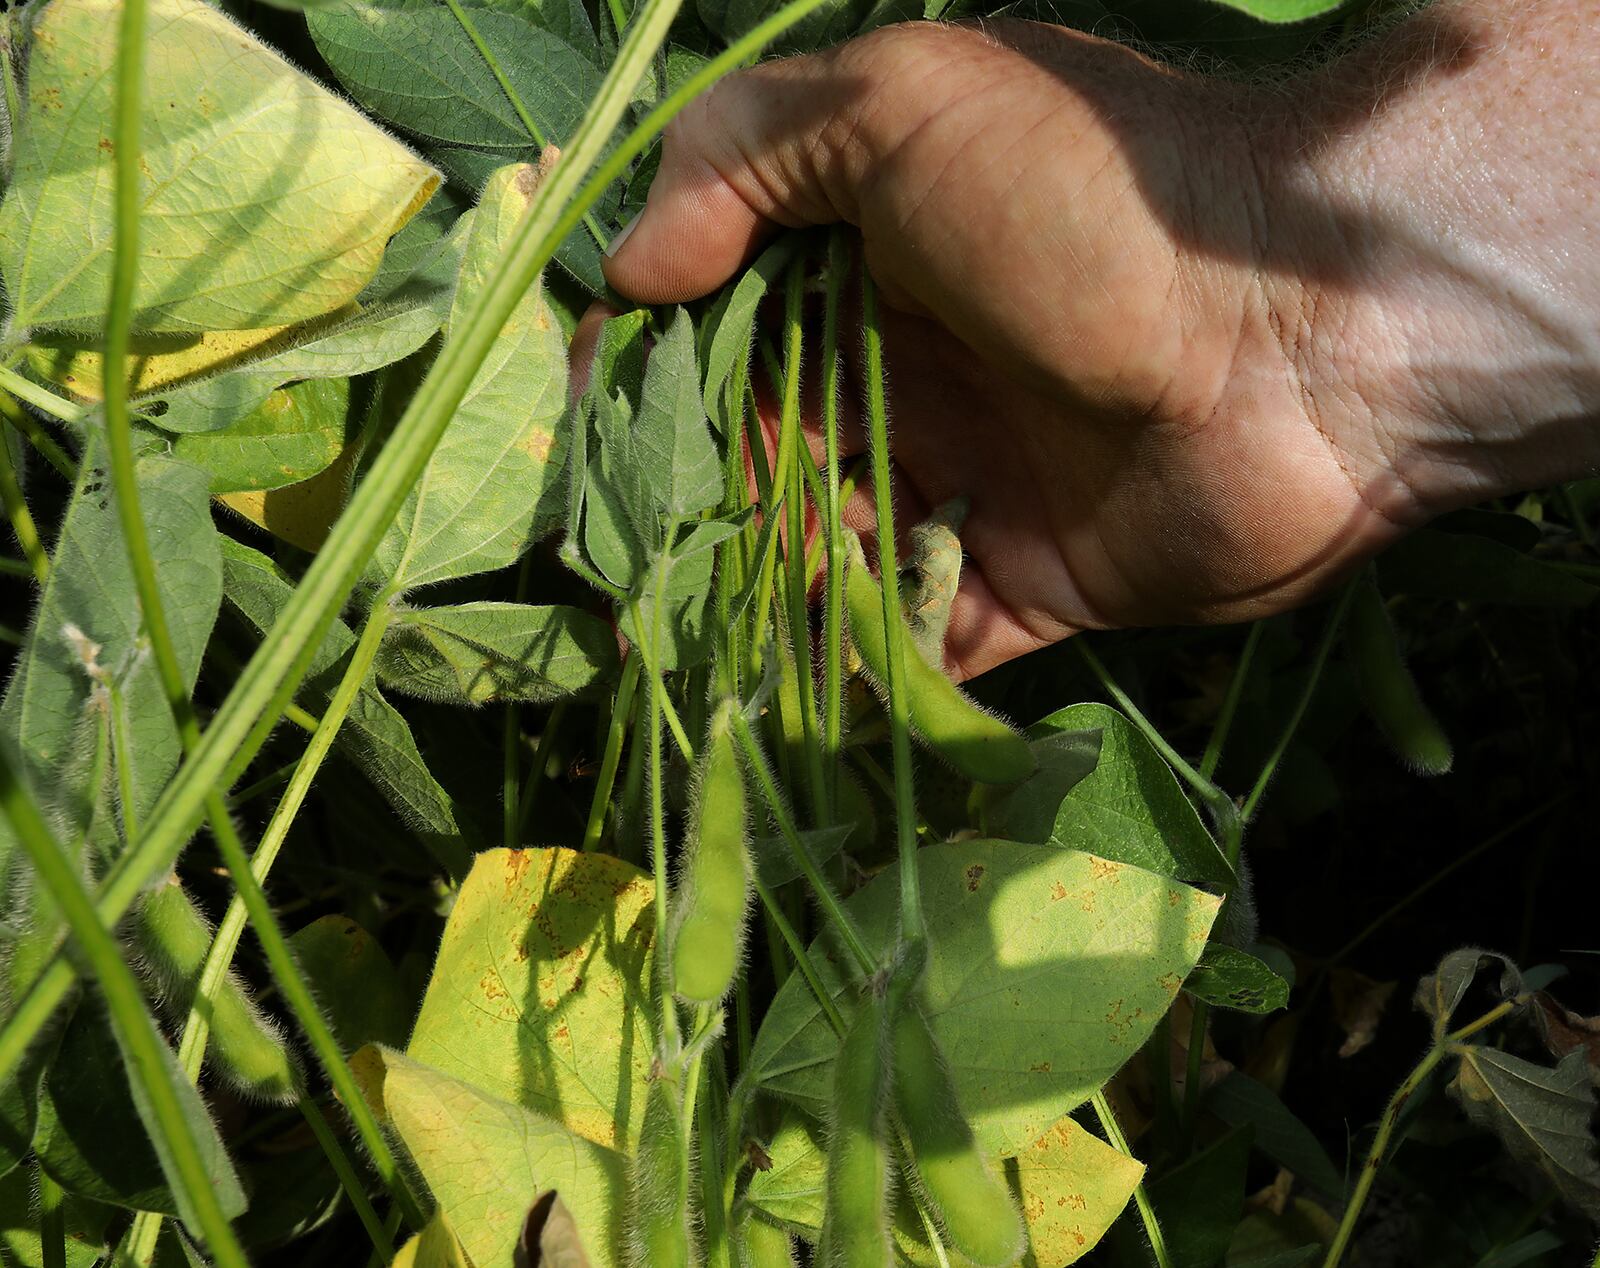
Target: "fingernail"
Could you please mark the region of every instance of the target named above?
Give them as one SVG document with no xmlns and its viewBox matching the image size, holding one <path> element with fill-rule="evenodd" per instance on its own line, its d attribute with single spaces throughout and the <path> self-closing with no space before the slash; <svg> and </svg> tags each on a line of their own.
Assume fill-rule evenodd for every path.
<svg viewBox="0 0 1600 1268">
<path fill-rule="evenodd" d="M 607 258 L 613 257 L 622 247 L 637 225 L 642 212 L 635 214 L 624 226 L 618 234 L 614 237 L 606 248 L 604 253 Z"/>
</svg>

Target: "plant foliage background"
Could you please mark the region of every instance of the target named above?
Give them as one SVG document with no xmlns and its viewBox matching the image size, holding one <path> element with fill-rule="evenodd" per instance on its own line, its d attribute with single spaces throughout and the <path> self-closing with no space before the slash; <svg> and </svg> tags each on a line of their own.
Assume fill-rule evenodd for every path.
<svg viewBox="0 0 1600 1268">
<path fill-rule="evenodd" d="M 590 375 L 566 356 L 577 318 L 603 289 L 599 252 L 644 201 L 662 109 L 722 56 L 814 48 L 895 20 L 1008 15 L 1068 23 L 1219 74 L 1277 74 L 1329 57 L 1402 16 L 1391 4 L 1145 2 L 820 0 L 772 40 L 745 38 L 778 9 L 759 0 L 600 0 L 322 0 L 306 7 L 148 0 L 136 156 L 128 156 L 119 0 L 36 0 L 5 12 L 0 494 L 10 523 L 0 842 L 0 1264 L 395 1263 L 636 1263 L 651 1184 L 676 1175 L 697 1253 L 724 1265 L 786 1263 L 822 1230 L 840 1028 L 868 1004 L 859 960 L 904 973 L 906 828 L 928 933 L 915 988 L 975 1143 L 1018 1202 L 1035 1265 L 1589 1264 L 1600 1203 L 1592 1108 L 1600 1067 L 1594 865 L 1598 481 L 1453 515 L 1403 542 L 1327 603 L 1250 628 L 1102 635 L 1027 657 L 973 685 L 979 701 L 1026 728 L 1029 779 L 974 783 L 951 746 L 904 750 L 902 723 L 861 680 L 826 599 L 805 600 L 827 553 L 829 480 L 871 483 L 864 469 L 809 471 L 794 438 L 793 384 L 845 338 L 828 317 L 855 278 L 843 234 L 780 238 L 726 294 L 692 307 L 610 320 Z M 720 1006 L 673 1004 L 665 955 L 687 904 L 705 750 L 737 734 L 755 883 L 738 987 Z M 958 513 L 921 527 L 900 578 L 914 640 L 935 647 L 960 558 Z M 885 1227 L 904 1262 L 963 1262 L 928 1191 L 902 1185 Z M 549 245 L 542 283 L 510 287 L 575 184 L 604 155 L 616 159 Z M 747 486 L 742 433 L 753 396 L 784 422 Z M 131 170 L 139 188 L 137 275 L 119 313 L 129 219 L 116 194 Z M 463 347 L 479 355 L 436 407 Z"/>
</svg>

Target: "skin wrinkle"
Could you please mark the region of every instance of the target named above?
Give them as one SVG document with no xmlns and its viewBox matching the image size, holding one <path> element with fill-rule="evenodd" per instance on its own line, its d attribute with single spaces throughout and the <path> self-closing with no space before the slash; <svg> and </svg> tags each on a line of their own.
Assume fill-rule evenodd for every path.
<svg viewBox="0 0 1600 1268">
<path fill-rule="evenodd" d="M 1600 347 L 1591 313 L 1594 256 L 1552 227 L 1595 214 L 1578 173 L 1593 175 L 1582 93 L 1552 86 L 1595 26 L 1596 0 L 1538 0 L 1516 12 L 1545 14 L 1559 36 L 1539 55 L 1494 0 L 1441 0 L 1327 71 L 1263 87 L 1201 78 L 1089 37 L 1034 24 L 992 23 L 979 29 L 913 24 L 729 81 L 727 107 L 692 122 L 669 143 L 647 227 L 606 268 L 621 291 L 638 282 L 655 299 L 705 294 L 772 220 L 743 202 L 722 231 L 732 194 L 693 199 L 685 176 L 703 155 L 741 155 L 759 178 L 723 164 L 721 179 L 759 205 L 763 189 L 793 220 L 855 212 L 882 295 L 903 515 L 959 489 L 974 499 L 963 541 L 972 556 L 952 618 L 947 657 L 964 672 L 985 668 L 1090 619 L 1104 625 L 1258 616 L 1302 602 L 1407 526 L 1555 463 L 1528 446 L 1529 426 L 1593 464 L 1600 447 L 1580 414 L 1600 386 Z M 681 295 L 650 278 L 677 233 L 689 233 L 714 263 L 678 262 Z M 861 385 L 847 338 L 846 381 Z"/>
</svg>

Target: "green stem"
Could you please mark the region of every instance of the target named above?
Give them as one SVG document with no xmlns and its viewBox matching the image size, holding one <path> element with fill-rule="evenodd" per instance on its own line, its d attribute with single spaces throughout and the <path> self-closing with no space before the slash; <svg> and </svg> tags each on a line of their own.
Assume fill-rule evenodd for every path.
<svg viewBox="0 0 1600 1268">
<path fill-rule="evenodd" d="M 414 396 L 291 597 L 213 719 L 204 740 L 160 796 L 144 839 L 110 868 L 96 893 L 96 908 L 108 922 L 119 920 L 145 886 L 168 869 L 203 813 L 209 793 L 249 763 L 294 695 L 327 631 L 418 478 L 507 319 L 576 221 L 695 95 L 818 7 L 824 0 L 793 0 L 691 76 L 646 116 L 625 141 L 599 160 L 682 0 L 648 0 L 565 154 L 536 192 L 490 283 L 478 296 Z M 35 1035 L 72 988 L 73 968 L 59 953 L 19 998 L 18 1006 L 0 1028 L 0 1081 L 14 1073 Z"/>
<path fill-rule="evenodd" d="M 1212 780 L 1234 720 L 1247 678 L 1265 626 L 1258 620 L 1251 625 L 1198 769 L 1199 775 L 1208 781 Z"/>
<path fill-rule="evenodd" d="M 1245 824 L 1250 822 L 1277 768 L 1294 737 L 1314 696 L 1333 646 L 1340 632 L 1346 612 L 1364 574 L 1360 574 L 1343 586 L 1327 619 L 1303 687 L 1289 718 L 1240 811 L 1240 818 Z"/>
<path fill-rule="evenodd" d="M 1162 1230 L 1143 1183 L 1135 1185 L 1133 1197 L 1158 1268 L 1170 1268 L 1171 1260 Z M 1093 1109 L 1109 1143 L 1119 1152 L 1130 1158 L 1134 1156 L 1126 1138 L 1102 1089 L 1096 1091 L 1091 1098 Z"/>
<path fill-rule="evenodd" d="M 838 409 L 839 317 L 844 279 L 849 267 L 844 231 L 836 226 L 830 233 L 828 249 L 821 385 L 826 471 L 824 525 L 827 565 L 824 602 L 824 705 L 823 744 L 829 780 L 830 805 L 838 807 L 837 786 L 842 755 L 843 641 L 843 552 Z"/>
<path fill-rule="evenodd" d="M 862 307 L 865 342 L 869 429 L 874 501 L 876 509 L 887 660 L 887 691 L 891 729 L 898 852 L 900 864 L 900 922 L 902 939 L 914 948 L 925 940 L 917 853 L 916 814 L 906 688 L 906 662 L 896 554 L 881 335 L 878 317 L 876 288 L 866 267 L 862 271 Z"/>
<path fill-rule="evenodd" d="M 34 1169 L 38 1194 L 42 1268 L 66 1268 L 66 1237 L 64 1211 L 64 1190 L 36 1160 Z"/>
<path fill-rule="evenodd" d="M 368 1152 L 379 1177 L 404 1212 L 412 1228 L 420 1230 L 424 1221 L 407 1184 L 353 1073 L 296 962 L 261 887 L 251 873 L 249 861 L 235 837 L 219 836 L 216 841 L 224 864 L 231 875 L 251 926 L 255 930 L 273 979 L 284 1002 L 300 1024 L 311 1047 Z"/>
<path fill-rule="evenodd" d="M 648 698 L 648 784 L 655 919 L 659 935 L 664 939 L 669 929 L 668 890 L 669 880 L 666 855 L 663 786 L 662 733 L 664 683 L 652 665 L 649 669 Z M 662 1032 L 671 1058 L 676 1060 L 679 1048 L 679 1031 L 677 1010 L 670 984 L 666 955 L 657 960 L 660 991 Z M 653 606 L 656 617 L 651 637 L 652 641 L 661 633 L 661 614 L 665 605 L 659 602 Z M 657 575 L 659 588 L 661 564 L 658 560 Z"/>
<path fill-rule="evenodd" d="M 603 834 L 606 810 L 609 806 L 622 750 L 629 728 L 634 700 L 643 662 L 643 656 L 636 650 L 625 659 L 615 695 L 602 762 L 591 804 L 582 845 L 584 852 L 597 850 Z"/>
<path fill-rule="evenodd" d="M 1388 1102 L 1354 1188 L 1324 1261 L 1324 1268 L 1337 1268 L 1346 1252 L 1378 1174 L 1383 1165 L 1401 1110 L 1447 1053 L 1443 1044 L 1437 1044 L 1429 1049 L 1422 1060 L 1405 1079 Z"/>
<path fill-rule="evenodd" d="M 393 1236 L 379 1218 L 366 1193 L 363 1185 L 344 1149 L 318 1105 L 310 1096 L 302 1095 L 299 1104 L 303 1117 L 333 1168 L 338 1179 L 358 1218 L 373 1244 L 374 1250 L 382 1263 L 388 1263 L 393 1256 Z"/>
<path fill-rule="evenodd" d="M 517 836 L 519 841 L 531 823 L 541 789 L 546 781 L 546 773 L 567 712 L 569 701 L 563 697 L 552 706 L 535 752 L 531 768 L 517 798 Z"/>
<path fill-rule="evenodd" d="M 748 765 L 797 865 L 811 887 L 818 902 L 849 950 L 862 974 L 868 978 L 876 971 L 877 965 L 850 917 L 830 885 L 822 875 L 798 831 L 773 778 L 770 766 L 758 745 L 741 710 L 734 713 L 734 728 Z"/>
<path fill-rule="evenodd" d="M 808 606 L 805 555 L 805 490 L 800 454 L 804 447 L 800 439 L 800 384 L 803 353 L 801 309 L 806 267 L 805 253 L 797 253 L 790 265 L 786 282 L 784 339 L 785 349 L 781 429 L 796 437 L 787 446 L 792 456 L 787 472 L 779 473 L 788 480 L 786 564 L 789 632 L 795 667 L 801 729 L 814 826 L 820 826 L 832 821 L 817 714 Z"/>
<path fill-rule="evenodd" d="M 185 1111 L 169 1054 L 148 1014 L 138 982 L 121 956 L 116 939 L 96 912 L 84 884 L 49 831 L 39 811 L 20 786 L 5 754 L 0 750 L 0 810 L 32 862 L 37 878 L 60 910 L 94 977 L 99 983 L 127 1060 L 126 1075 L 140 1086 L 177 1183 L 215 1262 L 222 1268 L 245 1268 L 246 1260 L 220 1204 L 191 1121 Z M 140 33 L 137 24 L 131 33 L 125 15 L 121 37 L 138 49 Z"/>
<path fill-rule="evenodd" d="M 250 872 L 258 886 L 265 883 L 294 822 L 349 711 L 368 676 L 392 613 L 382 604 L 370 614 L 348 664 L 311 739 L 303 753 L 250 861 Z M 209 1017 L 229 971 L 247 920 L 245 902 L 238 893 L 232 896 L 216 932 L 196 986 L 195 995 L 179 1044 L 179 1062 L 190 1082 L 198 1081 L 209 1036 Z"/>
<path fill-rule="evenodd" d="M 75 482 L 77 473 L 75 464 L 53 438 L 46 434 L 37 421 L 7 392 L 0 390 L 0 413 L 46 460 L 69 483 Z"/>
<path fill-rule="evenodd" d="M 0 436 L 0 500 L 32 575 L 42 586 L 48 578 L 50 565 L 11 458 L 10 445 Z"/>
<path fill-rule="evenodd" d="M 0 366 L 0 385 L 18 399 L 63 422 L 80 424 L 89 414 L 88 408 L 58 395 L 34 383 L 12 369 Z M 107 354 L 105 365 L 107 374 L 111 372 L 110 367 L 115 364 Z M 124 401 L 126 401 L 126 384 L 124 384 Z M 122 345 L 126 350 L 126 334 Z M 112 319 L 108 310 L 107 323 Z M 108 327 L 108 349 L 110 344 Z"/>
</svg>

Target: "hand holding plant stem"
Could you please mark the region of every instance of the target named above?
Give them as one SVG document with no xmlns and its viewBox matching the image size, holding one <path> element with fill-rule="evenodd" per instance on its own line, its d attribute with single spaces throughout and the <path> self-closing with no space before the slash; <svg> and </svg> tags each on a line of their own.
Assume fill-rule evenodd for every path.
<svg viewBox="0 0 1600 1268">
<path fill-rule="evenodd" d="M 1597 37 L 1582 0 L 1551 0 L 1512 9 L 1479 0 L 1444 0 L 1342 62 L 1266 94 L 1241 83 L 1160 68 L 1127 48 L 1056 27 L 998 23 L 979 30 L 912 24 L 732 76 L 673 131 L 645 211 L 605 264 L 613 287 L 647 303 L 689 299 L 718 287 L 775 227 L 843 221 L 861 229 L 866 266 L 885 295 L 878 327 L 893 389 L 902 516 L 914 521 L 959 493 L 972 498 L 962 543 L 972 558 L 951 621 L 946 660 L 963 677 L 1084 628 L 1253 619 L 1302 603 L 1405 530 L 1452 506 L 1589 470 L 1600 455 L 1594 408 L 1600 369 L 1588 331 L 1600 312 L 1600 264 L 1571 246 L 1597 231 L 1595 208 L 1581 198 L 1600 106 L 1583 88 Z M 846 416 L 842 455 L 865 448 L 870 419 Z M 1502 302 L 1511 293 L 1562 295 L 1559 309 Z M 1518 200 L 1540 189 L 1538 228 Z M 1434 135 L 1464 161 L 1438 164 Z M 872 520 L 865 507 L 845 510 L 861 528 Z M 1480 180 L 1506 198 L 1475 197 Z M 1404 65 L 1408 90 L 1389 92 Z"/>
</svg>

